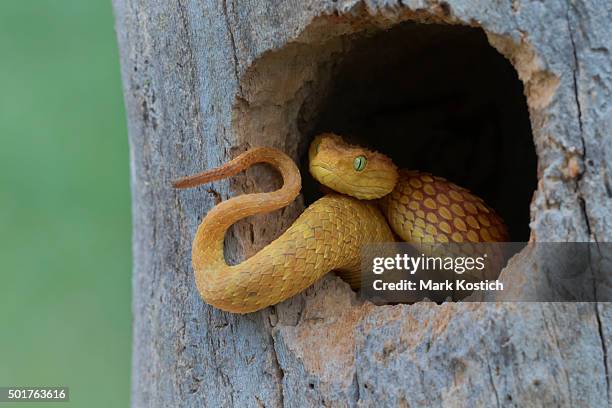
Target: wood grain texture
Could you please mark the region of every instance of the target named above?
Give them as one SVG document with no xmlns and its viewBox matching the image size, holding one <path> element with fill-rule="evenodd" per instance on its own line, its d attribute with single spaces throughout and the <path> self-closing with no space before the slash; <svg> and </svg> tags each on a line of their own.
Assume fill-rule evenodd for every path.
<svg viewBox="0 0 612 408">
<path fill-rule="evenodd" d="M 612 11 L 606 2 L 594 0 L 509 1 L 505 2 L 454 0 L 448 2 L 372 0 L 277 1 L 189 0 L 114 0 L 131 151 L 134 237 L 133 313 L 134 322 L 132 406 L 136 407 L 203 406 L 514 406 L 610 406 L 611 391 L 609 380 L 612 312 L 608 304 L 462 304 L 438 306 L 428 303 L 383 307 L 361 304 L 344 283 L 330 276 L 299 296 L 273 308 L 245 316 L 223 313 L 202 303 L 196 291 L 190 261 L 191 240 L 201 218 L 220 198 L 279 185 L 274 173 L 259 167 L 230 183 L 222 182 L 184 193 L 170 189 L 170 179 L 216 166 L 248 147 L 262 144 L 277 147 L 297 158 L 303 142 L 298 121 L 314 116 L 332 75 L 334 58 L 350 51 L 351 37 L 367 30 L 384 29 L 406 20 L 475 25 L 484 28 L 491 44 L 512 61 L 525 87 L 538 159 L 538 187 L 531 205 L 532 239 L 539 241 L 610 241 L 612 237 L 612 54 Z M 238 223 L 225 243 L 232 262 L 260 248 L 290 224 L 303 207 L 300 200 L 286 209 Z M 517 259 L 505 272 L 530 275 L 528 259 Z"/>
</svg>

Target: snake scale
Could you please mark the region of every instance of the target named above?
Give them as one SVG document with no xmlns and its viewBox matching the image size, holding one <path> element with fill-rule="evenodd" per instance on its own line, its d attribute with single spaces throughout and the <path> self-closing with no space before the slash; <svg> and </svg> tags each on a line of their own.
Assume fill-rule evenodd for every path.
<svg viewBox="0 0 612 408">
<path fill-rule="evenodd" d="M 284 186 L 273 192 L 241 195 L 220 203 L 210 210 L 199 226 L 192 245 L 192 261 L 197 289 L 206 302 L 222 310 L 238 313 L 252 312 L 280 302 L 304 290 L 327 273 L 334 270 L 355 289 L 360 285 L 360 252 L 364 244 L 396 241 L 394 233 L 401 239 L 414 245 L 438 242 L 490 242 L 507 240 L 508 234 L 502 219 L 477 196 L 445 179 L 416 171 L 399 170 L 387 156 L 361 147 L 348 144 L 338 135 L 328 133 L 316 136 L 309 148 L 309 170 L 317 181 L 336 192 L 324 196 L 309 206 L 282 235 L 245 261 L 231 266 L 226 263 L 223 249 L 225 233 L 230 226 L 242 218 L 279 209 L 291 203 L 301 191 L 301 179 L 299 171 L 293 160 L 281 151 L 266 147 L 253 148 L 218 168 L 173 182 L 174 188 L 187 188 L 232 176 L 257 163 L 269 163 L 281 173 Z"/>
</svg>

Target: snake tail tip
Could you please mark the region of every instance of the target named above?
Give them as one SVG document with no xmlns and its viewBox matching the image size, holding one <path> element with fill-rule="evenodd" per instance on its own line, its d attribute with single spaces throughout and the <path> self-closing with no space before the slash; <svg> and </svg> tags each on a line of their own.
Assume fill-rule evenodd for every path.
<svg viewBox="0 0 612 408">
<path fill-rule="evenodd" d="M 181 187 L 181 180 L 179 179 L 175 180 L 172 180 L 170 183 L 171 187 L 176 189 L 180 189 Z"/>
<path fill-rule="evenodd" d="M 217 173 L 219 172 L 215 170 L 211 171 L 207 171 L 197 174 L 177 179 L 171 182 L 173 188 L 180 189 L 184 189 L 196 187 L 200 185 L 205 184 L 220 178 Z"/>
<path fill-rule="evenodd" d="M 172 188 L 179 189 L 184 189 L 189 188 L 194 186 L 194 185 L 189 178 L 182 178 L 180 179 L 172 180 L 171 183 Z"/>
</svg>

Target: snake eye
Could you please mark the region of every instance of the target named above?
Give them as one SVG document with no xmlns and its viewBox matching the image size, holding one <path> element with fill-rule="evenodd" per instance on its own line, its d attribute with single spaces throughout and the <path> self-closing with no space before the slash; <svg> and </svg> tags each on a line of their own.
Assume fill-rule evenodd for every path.
<svg viewBox="0 0 612 408">
<path fill-rule="evenodd" d="M 355 171 L 363 171 L 366 166 L 367 160 L 365 156 L 358 156 L 354 159 L 354 163 L 353 163 Z"/>
<path fill-rule="evenodd" d="M 313 146 L 315 151 L 315 153 L 319 153 L 320 148 L 322 141 L 322 139 L 318 139 L 313 142 Z"/>
</svg>

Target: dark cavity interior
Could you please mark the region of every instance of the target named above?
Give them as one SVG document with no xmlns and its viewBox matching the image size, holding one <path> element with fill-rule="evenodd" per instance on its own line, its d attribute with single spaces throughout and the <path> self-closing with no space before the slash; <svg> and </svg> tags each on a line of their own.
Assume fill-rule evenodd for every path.
<svg viewBox="0 0 612 408">
<path fill-rule="evenodd" d="M 529 237 L 529 204 L 536 185 L 536 158 L 523 86 L 510 62 L 489 45 L 483 31 L 475 28 L 434 24 L 404 23 L 392 29 L 354 39 L 350 50 L 336 61 L 327 94 L 318 104 L 318 115 L 312 120 L 300 122 L 300 129 L 308 141 L 318 133 L 330 131 L 343 135 L 356 144 L 365 145 L 387 154 L 399 167 L 426 171 L 444 177 L 475 192 L 497 211 L 507 223 L 512 241 L 526 241 Z M 307 205 L 322 195 L 307 171 L 306 143 L 303 145 L 302 169 L 305 180 L 304 192 Z"/>
</svg>

